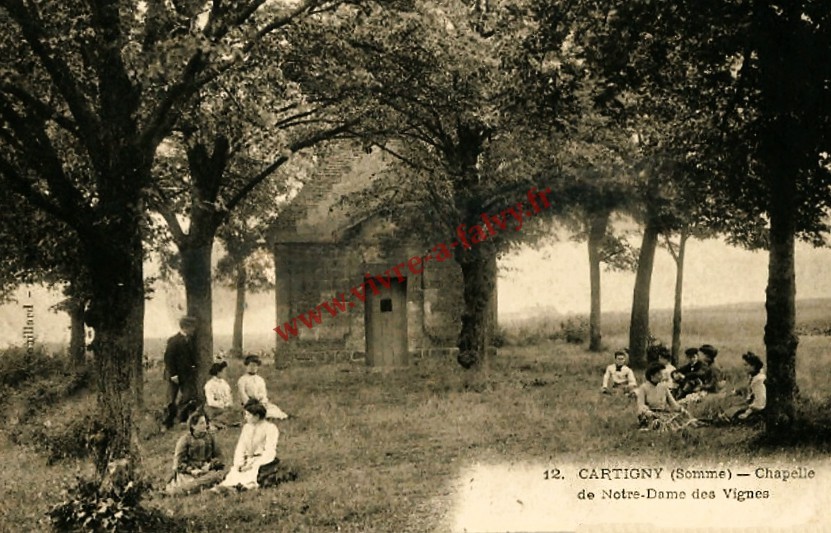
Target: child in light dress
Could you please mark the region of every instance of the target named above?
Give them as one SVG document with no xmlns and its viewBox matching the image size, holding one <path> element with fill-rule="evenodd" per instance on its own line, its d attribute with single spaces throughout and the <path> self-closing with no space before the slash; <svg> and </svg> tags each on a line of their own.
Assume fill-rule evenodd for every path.
<svg viewBox="0 0 831 533">
<path fill-rule="evenodd" d="M 266 407 L 266 418 L 283 419 L 288 418 L 288 415 L 277 406 L 269 401 L 266 384 L 263 378 L 258 374 L 261 361 L 259 357 L 255 355 L 248 355 L 244 361 L 247 373 L 240 377 L 237 384 L 240 401 L 243 406 L 251 399 L 257 400 Z"/>
<path fill-rule="evenodd" d="M 677 373 L 677 369 L 671 362 L 671 354 L 667 349 L 658 353 L 658 363 L 664 366 L 664 369 L 662 374 L 664 383 L 674 397 L 675 395 L 675 391 L 679 386 L 674 377 Z"/>
<path fill-rule="evenodd" d="M 276 425 L 266 419 L 266 407 L 256 400 L 250 398 L 245 405 L 245 422 L 235 449 L 233 464 L 224 480 L 213 490 L 217 492 L 223 489 L 255 489 L 269 483 L 267 477 L 275 475 L 276 471 L 274 467 L 280 463 L 276 455 L 279 436 L 279 431 Z"/>
<path fill-rule="evenodd" d="M 224 371 L 227 366 L 227 362 L 223 361 L 212 365 L 209 371 L 211 378 L 204 384 L 205 400 L 205 412 L 215 427 L 220 429 L 229 425 L 239 425 L 239 415 L 233 407 L 233 398 L 231 387 L 223 377 Z"/>
<path fill-rule="evenodd" d="M 749 377 L 749 384 L 745 399 L 745 406 L 735 414 L 735 418 L 739 420 L 745 420 L 757 417 L 766 408 L 766 377 L 762 369 L 764 365 L 760 357 L 752 352 L 746 352 L 742 357 L 745 369 L 748 373 Z"/>
</svg>

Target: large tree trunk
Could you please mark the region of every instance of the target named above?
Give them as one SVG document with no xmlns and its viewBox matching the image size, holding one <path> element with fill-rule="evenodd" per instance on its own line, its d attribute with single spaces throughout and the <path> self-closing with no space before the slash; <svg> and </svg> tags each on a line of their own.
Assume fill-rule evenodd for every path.
<svg viewBox="0 0 831 533">
<path fill-rule="evenodd" d="M 763 7 L 758 18 L 762 23 L 757 30 L 763 35 L 776 35 L 776 39 L 760 39 L 759 62 L 763 103 L 770 119 L 764 123 L 759 152 L 765 179 L 769 187 L 770 246 L 768 283 L 766 291 L 766 311 L 765 340 L 768 369 L 767 380 L 766 432 L 773 437 L 788 437 L 795 418 L 798 389 L 796 379 L 796 361 L 798 338 L 795 332 L 795 303 L 796 295 L 794 246 L 797 216 L 797 185 L 817 164 L 817 155 L 814 148 L 818 133 L 800 120 L 810 113 L 815 113 L 819 92 L 800 83 L 785 83 L 781 80 L 805 80 L 807 62 L 800 61 L 805 44 L 801 37 L 804 13 L 799 3 L 785 3 L 780 10 L 771 6 Z"/>
<path fill-rule="evenodd" d="M 465 251 L 461 246 L 456 251 L 455 258 L 461 268 L 463 281 L 463 299 L 464 307 L 461 318 L 461 329 L 458 342 L 459 354 L 459 363 L 466 368 L 478 368 L 487 366 L 487 349 L 492 325 L 492 301 L 496 280 L 496 257 L 487 246 L 479 244 Z"/>
<path fill-rule="evenodd" d="M 185 285 L 188 315 L 198 318 L 196 337 L 198 368 L 197 395 L 202 399 L 204 395 L 203 387 L 213 360 L 212 309 L 212 249 L 218 227 L 222 218 L 216 211 L 214 206 L 218 196 L 221 180 L 227 166 L 230 149 L 229 141 L 224 136 L 218 136 L 214 140 L 211 150 L 205 145 L 197 142 L 189 146 L 187 152 L 189 169 L 192 177 L 190 216 L 191 223 L 187 235 L 182 235 L 177 244 L 182 258 L 180 273 Z"/>
<path fill-rule="evenodd" d="M 78 370 L 84 367 L 86 363 L 86 345 L 84 319 L 85 309 L 85 303 L 82 298 L 72 297 L 68 303 L 67 312 L 70 318 L 70 326 L 69 361 L 73 368 Z"/>
<path fill-rule="evenodd" d="M 463 281 L 463 309 L 461 319 L 461 328 L 458 344 L 459 352 L 458 361 L 464 368 L 487 368 L 487 349 L 492 326 L 493 293 L 496 282 L 496 254 L 491 242 L 486 241 L 492 231 L 482 229 L 482 198 L 476 195 L 480 186 L 479 157 L 483 153 L 485 140 L 489 134 L 487 128 L 475 121 L 471 123 L 458 123 L 456 129 L 459 141 L 446 152 L 452 154 L 449 161 L 456 169 L 457 175 L 454 184 L 454 202 L 463 222 L 457 229 L 458 242 L 453 256 L 461 268 Z"/>
<path fill-rule="evenodd" d="M 765 410 L 766 414 L 768 432 L 772 434 L 785 434 L 795 418 L 795 400 L 798 391 L 796 381 L 796 353 L 798 338 L 795 333 L 795 277 L 793 220 L 788 220 L 788 214 L 784 212 L 771 212 L 769 271 L 766 299 L 767 322 L 765 328 L 765 340 L 768 369 L 768 404 Z"/>
<path fill-rule="evenodd" d="M 796 296 L 794 251 L 796 210 L 795 206 L 796 186 L 795 171 L 788 162 L 794 158 L 785 150 L 779 150 L 767 167 L 771 177 L 769 273 L 766 294 L 766 306 L 767 318 L 764 335 L 768 367 L 767 380 L 768 402 L 765 410 L 768 433 L 775 436 L 787 435 L 795 416 L 795 402 L 798 391 L 796 380 L 796 355 L 798 340 L 795 330 L 795 302 Z"/>
<path fill-rule="evenodd" d="M 605 237 L 611 212 L 605 211 L 591 215 L 589 221 L 588 244 L 590 276 L 591 305 L 590 309 L 589 332 L 590 337 L 589 350 L 596 352 L 602 350 L 601 318 L 601 273 L 600 269 L 602 244 Z"/>
<path fill-rule="evenodd" d="M 235 315 L 233 328 L 232 353 L 239 356 L 243 354 L 243 324 L 245 308 L 247 279 L 247 273 L 244 260 L 237 264 L 236 281 L 236 298 Z"/>
<path fill-rule="evenodd" d="M 106 230 L 83 238 L 91 276 L 91 303 L 86 315 L 87 323 L 96 330 L 93 346 L 95 373 L 98 391 L 98 417 L 96 430 L 91 437 L 96 467 L 102 477 L 111 461 L 126 459 L 131 473 L 138 460 L 138 446 L 134 425 L 134 409 L 139 399 L 135 383 L 142 381 L 144 300 L 143 255 L 140 228 L 137 215 L 134 220 L 112 225 Z"/>
<path fill-rule="evenodd" d="M 208 371 L 213 361 L 211 264 L 212 252 L 212 239 L 211 242 L 179 247 L 182 259 L 180 272 L 186 289 L 187 311 L 188 315 L 197 318 L 196 342 L 198 363 L 198 372 L 197 393 L 201 399 L 204 395 L 203 388 L 208 376 Z M 191 232 L 196 231 L 196 227 L 191 227 Z"/>
<path fill-rule="evenodd" d="M 680 237 L 678 251 L 674 257 L 676 264 L 676 273 L 673 316 L 672 325 L 672 335 L 671 360 L 673 365 L 677 365 L 680 352 L 681 336 L 682 314 L 683 279 L 686 243 L 689 237 L 688 231 L 682 229 Z"/>
<path fill-rule="evenodd" d="M 638 260 L 638 265 L 634 289 L 629 336 L 630 362 L 633 366 L 642 367 L 646 364 L 646 353 L 650 331 L 649 324 L 650 295 L 653 267 L 659 232 L 657 226 L 649 220 L 644 229 L 643 239 Z"/>
</svg>

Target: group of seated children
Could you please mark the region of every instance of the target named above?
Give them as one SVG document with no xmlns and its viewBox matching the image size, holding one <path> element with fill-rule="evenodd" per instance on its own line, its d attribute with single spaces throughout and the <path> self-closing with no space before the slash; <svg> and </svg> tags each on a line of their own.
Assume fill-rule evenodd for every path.
<svg viewBox="0 0 831 533">
<path fill-rule="evenodd" d="M 688 362 L 676 370 L 672 379 L 677 385 L 675 397 L 680 400 L 693 394 L 704 395 L 708 393 L 717 393 L 723 388 L 725 384 L 721 370 L 714 364 L 718 351 L 715 347 L 709 344 L 705 344 L 698 348 L 689 348 L 684 352 Z M 668 362 L 670 358 L 669 350 L 664 347 L 659 362 Z"/>
<path fill-rule="evenodd" d="M 241 489 L 252 489 L 269 482 L 269 477 L 276 474 L 279 461 L 275 456 L 279 433 L 278 427 L 267 419 L 271 418 L 284 419 L 288 417 L 278 406 L 269 402 L 265 381 L 258 373 L 261 362 L 258 356 L 248 355 L 244 361 L 247 373 L 238 380 L 238 391 L 243 409 L 244 424 L 234 454 L 232 468 L 225 474 L 223 456 L 209 427 L 220 429 L 227 426 L 238 426 L 239 413 L 233 406 L 231 388 L 222 376 L 227 365 L 225 361 L 213 364 L 209 372 L 211 377 L 205 384 L 205 405 L 191 414 L 188 420 L 188 432 L 177 441 L 173 462 L 173 474 L 164 491 L 170 495 L 190 494 L 215 485 L 214 491 L 224 488 Z"/>
<path fill-rule="evenodd" d="M 687 362 L 676 370 L 672 364 L 669 350 L 661 345 L 656 346 L 652 356 L 658 360 L 649 365 L 645 373 L 646 381 L 638 387 L 632 370 L 626 364 L 627 352 L 622 350 L 615 353 L 615 363 L 607 367 L 604 374 L 602 392 L 607 393 L 618 389 L 636 396 L 638 420 L 642 428 L 657 428 L 678 429 L 692 422 L 719 422 L 726 423 L 746 420 L 757 415 L 765 408 L 766 402 L 765 376 L 761 359 L 751 351 L 742 355 L 745 369 L 749 376 L 749 386 L 744 392 L 734 390 L 732 394 L 722 392 L 726 383 L 720 370 L 714 363 L 719 351 L 709 343 L 697 348 L 690 348 L 685 351 Z M 693 419 L 686 407 L 694 406 L 699 415 Z"/>
<path fill-rule="evenodd" d="M 206 401 L 205 406 L 205 412 L 215 426 L 219 428 L 229 425 L 238 426 L 239 411 L 232 409 L 233 400 L 230 386 L 222 376 L 227 365 L 225 361 L 214 363 L 209 371 L 210 377 L 204 387 Z M 285 419 L 289 416 L 277 406 L 269 401 L 266 383 L 262 377 L 258 375 L 261 359 L 255 355 L 249 355 L 243 360 L 247 373 L 240 377 L 237 383 L 240 405 L 244 405 L 251 399 L 256 399 L 267 408 L 267 418 Z"/>
</svg>

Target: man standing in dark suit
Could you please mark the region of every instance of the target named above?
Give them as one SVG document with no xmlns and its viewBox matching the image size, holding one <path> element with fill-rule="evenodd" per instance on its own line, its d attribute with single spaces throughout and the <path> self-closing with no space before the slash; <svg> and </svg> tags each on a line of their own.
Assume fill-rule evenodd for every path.
<svg viewBox="0 0 831 533">
<path fill-rule="evenodd" d="M 169 338 L 164 356 L 165 368 L 164 376 L 167 384 L 167 395 L 168 403 L 165 424 L 166 428 L 171 428 L 178 413 L 180 421 L 185 421 L 195 406 L 198 400 L 197 389 L 197 378 L 198 374 L 195 335 L 197 320 L 193 317 L 183 317 L 180 321 L 180 332 Z M 176 401 L 178 393 L 181 393 L 178 405 Z"/>
</svg>

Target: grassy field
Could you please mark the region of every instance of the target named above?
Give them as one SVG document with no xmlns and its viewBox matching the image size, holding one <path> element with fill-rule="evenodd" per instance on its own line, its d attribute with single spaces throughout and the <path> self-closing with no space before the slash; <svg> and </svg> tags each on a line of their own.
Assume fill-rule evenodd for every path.
<svg viewBox="0 0 831 533">
<path fill-rule="evenodd" d="M 422 360 L 405 369 L 382 371 L 347 365 L 277 369 L 270 365 L 261 369 L 274 401 L 295 417 L 280 423 L 279 457 L 299 473 L 299 479 L 276 488 L 225 496 L 203 494 L 175 499 L 155 497 L 148 504 L 182 520 L 183 531 L 380 531 L 442 531 L 447 529 L 456 499 L 454 486 L 460 473 L 470 464 L 546 460 L 556 456 L 576 460 L 620 457 L 650 459 L 717 459 L 749 455 L 806 460 L 828 454 L 828 446 L 804 444 L 763 448 L 755 444 L 753 428 L 699 428 L 690 436 L 636 431 L 633 402 L 598 394 L 602 370 L 611 360 L 611 354 L 590 354 L 579 346 L 543 340 L 537 345 L 503 348 L 488 370 L 476 375 L 463 371 L 451 360 Z M 43 454 L 31 446 L 11 445 L 4 430 L 0 443 L 0 521 L 7 532 L 46 529 L 45 511 L 62 498 L 61 491 L 77 473 L 89 471 L 88 462 L 67 460 L 48 466 Z M 747 348 L 762 351 L 761 332 L 752 316 L 727 309 L 687 314 L 685 345 L 709 342 L 720 347 L 719 363 L 735 384 L 743 384 L 738 355 Z M 163 386 L 159 368 L 147 374 L 145 388 L 147 409 L 140 424 L 144 471 L 160 487 L 168 473 L 174 442 L 182 430 L 161 433 L 152 417 L 163 405 Z M 799 387 L 812 409 L 829 411 L 826 377 L 831 369 L 831 336 L 803 336 L 799 345 Z M 30 418 L 28 424 L 56 427 L 91 410 L 95 400 L 88 392 L 53 404 Z M 606 343 L 613 347 L 626 343 L 622 331 L 609 316 Z M 217 435 L 227 454 L 231 455 L 238 430 L 223 430 Z M 244 368 L 234 360 L 227 378 L 233 384 Z M 8 408 L 3 427 L 9 429 Z"/>
</svg>

